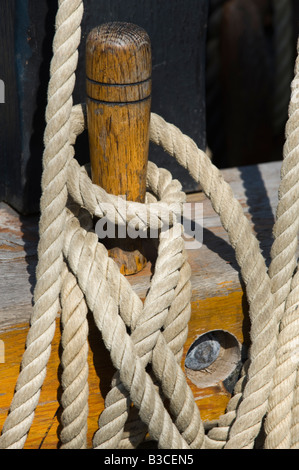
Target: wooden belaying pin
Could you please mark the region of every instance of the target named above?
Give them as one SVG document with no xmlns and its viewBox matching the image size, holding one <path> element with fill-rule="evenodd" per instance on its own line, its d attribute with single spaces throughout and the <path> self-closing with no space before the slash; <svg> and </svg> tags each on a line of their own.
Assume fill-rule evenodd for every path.
<svg viewBox="0 0 299 470">
<path fill-rule="evenodd" d="M 86 46 L 87 117 L 90 153 L 92 181 L 102 187 L 109 193 L 125 196 L 127 200 L 144 202 L 146 187 L 146 176 L 148 156 L 150 111 L 151 101 L 151 46 L 149 37 L 143 29 L 133 24 L 115 22 L 101 25 L 90 32 L 87 39 Z M 127 238 L 123 239 L 107 239 L 106 245 L 109 250 L 109 255 L 114 258 L 123 274 L 132 274 L 141 270 L 147 262 L 141 251 L 141 238 L 131 239 Z"/>
</svg>

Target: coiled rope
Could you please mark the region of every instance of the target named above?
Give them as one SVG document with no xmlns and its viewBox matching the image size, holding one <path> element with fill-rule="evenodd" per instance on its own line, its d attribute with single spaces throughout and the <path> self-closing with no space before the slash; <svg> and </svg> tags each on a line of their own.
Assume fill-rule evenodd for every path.
<svg viewBox="0 0 299 470">
<path fill-rule="evenodd" d="M 179 364 L 190 318 L 190 271 L 182 238 L 182 228 L 173 215 L 173 204 L 185 202 L 180 183 L 172 180 L 169 172 L 149 163 L 147 181 L 149 191 L 145 205 L 127 202 L 121 207 L 117 199 L 91 183 L 86 168 L 81 168 L 74 158 L 74 142 L 85 126 L 84 105 L 73 106 L 72 97 L 75 81 L 83 6 L 82 0 L 59 0 L 46 114 L 45 146 L 43 167 L 40 230 L 38 253 L 37 282 L 34 295 L 34 309 L 15 393 L 0 438 L 0 448 L 23 448 L 31 425 L 46 372 L 55 326 L 56 313 L 62 308 L 62 387 L 62 425 L 61 440 L 63 448 L 85 448 L 88 410 L 87 311 L 91 311 L 116 370 L 93 441 L 93 448 L 136 447 L 148 432 L 161 448 L 253 448 L 265 420 L 265 448 L 299 448 L 299 388 L 297 348 L 299 340 L 299 279 L 296 255 L 299 215 L 299 115 L 299 58 L 296 63 L 288 121 L 270 266 L 268 271 L 253 231 L 230 187 L 224 180 L 220 172 L 190 138 L 155 114 L 151 115 L 150 138 L 176 159 L 201 186 L 228 233 L 246 287 L 251 325 L 251 346 L 248 358 L 227 409 L 215 427 L 205 433 L 197 406 Z M 148 220 L 158 229 L 163 228 L 164 218 L 172 221 L 170 228 L 160 231 L 156 267 L 144 305 L 125 280 L 94 232 L 93 216 L 103 217 L 103 204 L 108 202 L 114 208 L 110 216 L 112 223 L 127 212 L 129 219 L 146 225 Z M 145 210 L 150 212 L 150 217 L 144 217 Z M 163 402 L 166 398 L 168 402 L 167 410 Z"/>
</svg>

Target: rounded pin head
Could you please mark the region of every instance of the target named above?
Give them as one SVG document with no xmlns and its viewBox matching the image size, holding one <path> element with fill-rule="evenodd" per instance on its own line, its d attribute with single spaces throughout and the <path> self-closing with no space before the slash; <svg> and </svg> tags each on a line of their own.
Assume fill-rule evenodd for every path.
<svg viewBox="0 0 299 470">
<path fill-rule="evenodd" d="M 93 29 L 88 35 L 86 45 L 87 66 L 86 68 L 87 78 L 94 81 L 107 84 L 134 84 L 148 80 L 151 76 L 151 45 L 149 37 L 144 29 L 132 23 L 120 22 L 106 23 Z"/>
</svg>

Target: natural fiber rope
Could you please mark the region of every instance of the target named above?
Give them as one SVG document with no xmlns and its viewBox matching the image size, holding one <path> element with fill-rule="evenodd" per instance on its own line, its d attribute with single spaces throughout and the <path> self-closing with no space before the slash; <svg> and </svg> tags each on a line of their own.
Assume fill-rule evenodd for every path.
<svg viewBox="0 0 299 470">
<path fill-rule="evenodd" d="M 253 448 L 265 417 L 266 447 L 298 447 L 299 412 L 298 361 L 292 355 L 299 341 L 298 322 L 298 274 L 294 275 L 298 228 L 298 106 L 296 102 L 298 91 L 298 64 L 294 81 L 283 164 L 271 265 L 268 273 L 256 239 L 240 205 L 219 171 L 190 138 L 155 114 L 151 115 L 150 138 L 178 160 L 201 185 L 229 236 L 245 285 L 250 309 L 251 333 L 250 353 L 225 414 L 205 436 L 198 409 L 179 364 L 190 315 L 190 273 L 181 236 L 181 228 L 172 211 L 185 200 L 179 183 L 172 181 L 169 173 L 149 163 L 148 187 L 156 196 L 148 195 L 147 204 L 123 203 L 92 184 L 85 168 L 80 168 L 73 156 L 76 136 L 85 128 L 84 107 L 71 107 L 82 14 L 82 1 L 60 0 L 57 15 L 46 118 L 45 147 L 43 162 L 39 255 L 34 311 L 15 393 L 0 439 L 0 448 L 21 448 L 25 444 L 44 379 L 61 298 L 63 332 L 62 377 L 62 423 L 61 442 L 63 448 L 85 448 L 86 442 L 88 406 L 87 325 L 86 315 L 89 308 L 117 371 L 106 399 L 106 407 L 99 420 L 99 429 L 94 438 L 94 447 L 127 447 L 138 444 L 147 431 L 161 448 Z M 94 232 L 92 216 L 102 217 L 107 203 L 113 208 L 109 217 L 113 223 L 127 211 L 128 220 L 137 222 L 144 228 L 151 224 L 161 230 L 170 219 L 170 227 L 159 235 L 157 264 L 144 305 L 118 270 Z M 133 416 L 126 426 L 132 402 L 138 410 L 139 417 Z M 168 412 L 163 403 L 164 397 L 168 399 Z M 151 374 L 145 367 L 151 363 Z"/>
<path fill-rule="evenodd" d="M 159 248 L 162 252 L 162 260 L 156 268 L 150 290 L 146 298 L 142 316 L 131 335 L 145 367 L 150 360 L 154 371 L 161 384 L 166 396 L 170 401 L 170 406 L 172 406 L 174 387 L 166 386 L 165 382 L 170 377 L 162 371 L 157 375 L 157 367 L 162 365 L 161 358 L 167 355 L 168 351 L 165 341 L 160 340 L 160 352 L 157 354 L 158 346 L 152 346 L 157 342 L 155 336 L 160 334 L 160 330 L 164 325 L 173 298 L 182 304 L 180 309 L 176 308 L 175 314 L 180 323 L 176 322 L 175 338 L 182 336 L 185 342 L 186 337 L 184 333 L 190 316 L 190 289 L 189 276 L 186 272 L 187 265 L 181 238 L 178 233 L 173 240 L 168 237 L 160 244 Z M 98 447 L 107 441 L 107 434 L 103 423 L 110 423 L 111 419 L 107 417 L 110 413 L 111 401 L 110 395 L 113 396 L 113 406 L 115 406 L 117 391 L 112 389 L 105 400 L 110 403 L 101 415 L 99 423 L 99 430 L 94 439 L 94 445 Z M 171 363 L 167 370 L 176 371 L 173 375 L 175 384 L 186 383 L 175 379 L 182 372 L 173 355 L 169 355 Z M 189 414 L 188 423 L 194 421 L 200 423 L 198 412 L 195 405 L 187 409 Z M 192 391 L 184 386 L 178 395 L 185 401 L 185 394 L 189 398 Z M 165 279 L 166 266 L 172 265 L 168 275 Z M 119 378 L 115 377 L 114 382 L 119 384 Z M 123 400 L 122 393 L 117 400 Z M 187 440 L 192 443 L 195 437 Z M 154 287 L 159 284 L 159 290 Z M 183 314 L 183 320 L 178 316 Z M 174 339 L 169 334 L 168 339 Z M 128 392 L 124 393 L 128 398 Z M 124 413 L 129 411 L 125 408 Z M 177 341 L 171 345 L 176 345 Z M 115 416 L 115 408 L 113 411 Z"/>
<path fill-rule="evenodd" d="M 72 148 L 69 142 L 69 119 L 72 108 L 72 95 L 74 87 L 81 30 L 80 26 L 83 12 L 83 5 L 81 0 L 66 0 L 59 2 L 59 7 L 56 19 L 56 31 L 53 43 L 53 58 L 51 62 L 46 119 L 47 124 L 44 137 L 45 147 L 43 159 L 42 193 L 40 206 L 41 214 L 39 227 L 40 239 L 38 247 L 38 264 L 36 272 L 37 281 L 34 294 L 34 309 L 26 342 L 26 348 L 22 362 L 22 369 L 18 379 L 9 414 L 5 422 L 0 439 L 0 448 L 22 448 L 33 419 L 35 409 L 38 403 L 40 392 L 46 373 L 46 367 L 50 354 L 52 341 L 55 329 L 55 322 L 57 314 L 60 310 L 59 297 L 61 286 L 63 232 L 65 219 L 65 209 L 67 198 L 66 180 L 67 176 L 67 162 L 72 156 Z"/>
<path fill-rule="evenodd" d="M 293 310 L 297 307 L 294 295 L 297 285 L 297 276 L 293 277 L 294 272 L 297 264 L 296 253 L 298 242 L 299 218 L 299 131 L 298 123 L 299 111 L 298 95 L 299 63 L 298 55 L 295 67 L 295 77 L 293 82 L 291 99 L 289 107 L 289 118 L 286 128 L 286 141 L 284 147 L 284 157 L 281 172 L 281 181 L 279 189 L 279 200 L 273 233 L 274 237 L 271 253 L 272 260 L 269 271 L 272 282 L 272 290 L 276 298 L 276 313 L 280 327 L 279 341 L 277 351 L 278 365 L 274 378 L 274 387 L 269 404 L 269 411 L 266 423 L 267 436 L 266 445 L 272 447 L 279 447 L 284 446 L 284 433 L 281 429 L 286 418 L 284 413 L 289 414 L 292 403 L 292 394 L 294 390 L 294 383 L 290 397 L 285 398 L 286 376 L 293 376 L 298 365 L 298 360 L 293 357 L 286 360 L 286 352 L 290 351 L 287 356 L 292 355 L 294 342 L 299 342 L 298 330 L 295 322 L 291 334 L 287 334 L 286 326 L 293 316 Z M 287 398 L 289 406 L 284 405 Z M 285 430 L 289 433 L 290 427 L 287 429 L 285 424 Z"/>
<path fill-rule="evenodd" d="M 283 132 L 288 115 L 288 105 L 290 97 L 290 86 L 293 76 L 293 34 L 291 25 L 292 23 L 292 0 L 273 0 L 274 38 L 275 63 L 273 113 L 273 127 L 276 134 Z"/>
<path fill-rule="evenodd" d="M 163 405 L 162 401 L 144 367 L 132 340 L 131 336 L 127 333 L 125 324 L 118 312 L 118 306 L 114 299 L 109 285 L 105 278 L 105 274 L 112 263 L 104 246 L 99 244 L 97 236 L 91 232 L 87 232 L 81 227 L 77 218 L 71 215 L 66 227 L 67 237 L 65 243 L 64 252 L 71 270 L 77 278 L 79 287 L 84 293 L 88 307 L 93 313 L 96 324 L 102 334 L 103 340 L 110 353 L 113 364 L 119 372 L 120 380 L 130 392 L 131 399 L 139 409 L 140 416 L 148 426 L 150 435 L 158 441 L 161 447 L 170 448 L 184 448 L 188 447 L 185 440 L 179 433 L 177 428 L 173 426 L 172 421 Z"/>
<path fill-rule="evenodd" d="M 61 405 L 63 409 L 61 416 L 62 430 L 60 434 L 61 448 L 70 449 L 79 449 L 86 448 L 87 444 L 88 391 L 88 365 L 87 361 L 88 351 L 88 344 L 87 340 L 88 334 L 87 309 L 83 294 L 81 290 L 78 286 L 76 278 L 72 273 L 68 272 L 62 285 L 61 296 L 62 313 L 61 320 L 63 330 L 61 343 L 63 350 L 61 361 L 63 369 L 61 380 L 63 391 L 61 399 Z"/>
<path fill-rule="evenodd" d="M 175 127 L 166 123 L 160 117 L 153 115 L 151 139 L 161 145 L 181 163 L 188 170 L 195 180 L 199 181 L 205 194 L 210 198 L 213 208 L 220 216 L 221 221 L 228 234 L 232 245 L 236 253 L 236 258 L 240 266 L 243 279 L 246 284 L 246 290 L 250 308 L 252 345 L 251 350 L 251 362 L 248 372 L 247 382 L 238 411 L 237 416 L 229 435 L 234 437 L 232 445 L 240 445 L 235 435 L 242 434 L 242 443 L 246 446 L 253 443 L 254 438 L 259 430 L 263 416 L 266 412 L 267 402 L 271 386 L 270 377 L 273 376 L 275 365 L 276 323 L 275 318 L 271 315 L 273 308 L 273 297 L 271 291 L 270 280 L 257 241 L 238 201 L 234 198 L 231 188 L 223 179 L 219 171 L 210 161 L 203 152 L 199 150 L 191 139 L 184 135 Z"/>
</svg>

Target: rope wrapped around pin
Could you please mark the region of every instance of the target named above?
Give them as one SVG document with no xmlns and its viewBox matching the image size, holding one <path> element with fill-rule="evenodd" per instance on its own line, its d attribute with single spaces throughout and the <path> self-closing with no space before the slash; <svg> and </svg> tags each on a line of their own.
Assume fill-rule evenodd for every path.
<svg viewBox="0 0 299 470">
<path fill-rule="evenodd" d="M 144 231 L 149 227 L 154 230 L 164 230 L 171 225 L 174 225 L 176 219 L 180 214 L 182 210 L 182 204 L 186 201 L 186 196 L 179 181 L 172 179 L 171 173 L 164 169 L 160 169 L 152 162 L 148 162 L 146 204 L 124 200 L 123 198 L 108 193 L 101 187 L 92 183 L 89 174 L 89 165 L 80 167 L 76 159 L 71 159 L 68 166 L 68 172 L 67 187 L 70 195 L 75 202 L 80 205 L 85 207 L 93 216 L 100 218 L 105 216 L 111 224 L 120 223 L 126 223 L 136 228 L 136 230 Z M 85 105 L 75 105 L 71 114 L 71 140 L 74 145 L 76 137 L 76 132 L 82 132 L 86 125 L 86 112 Z"/>
</svg>

